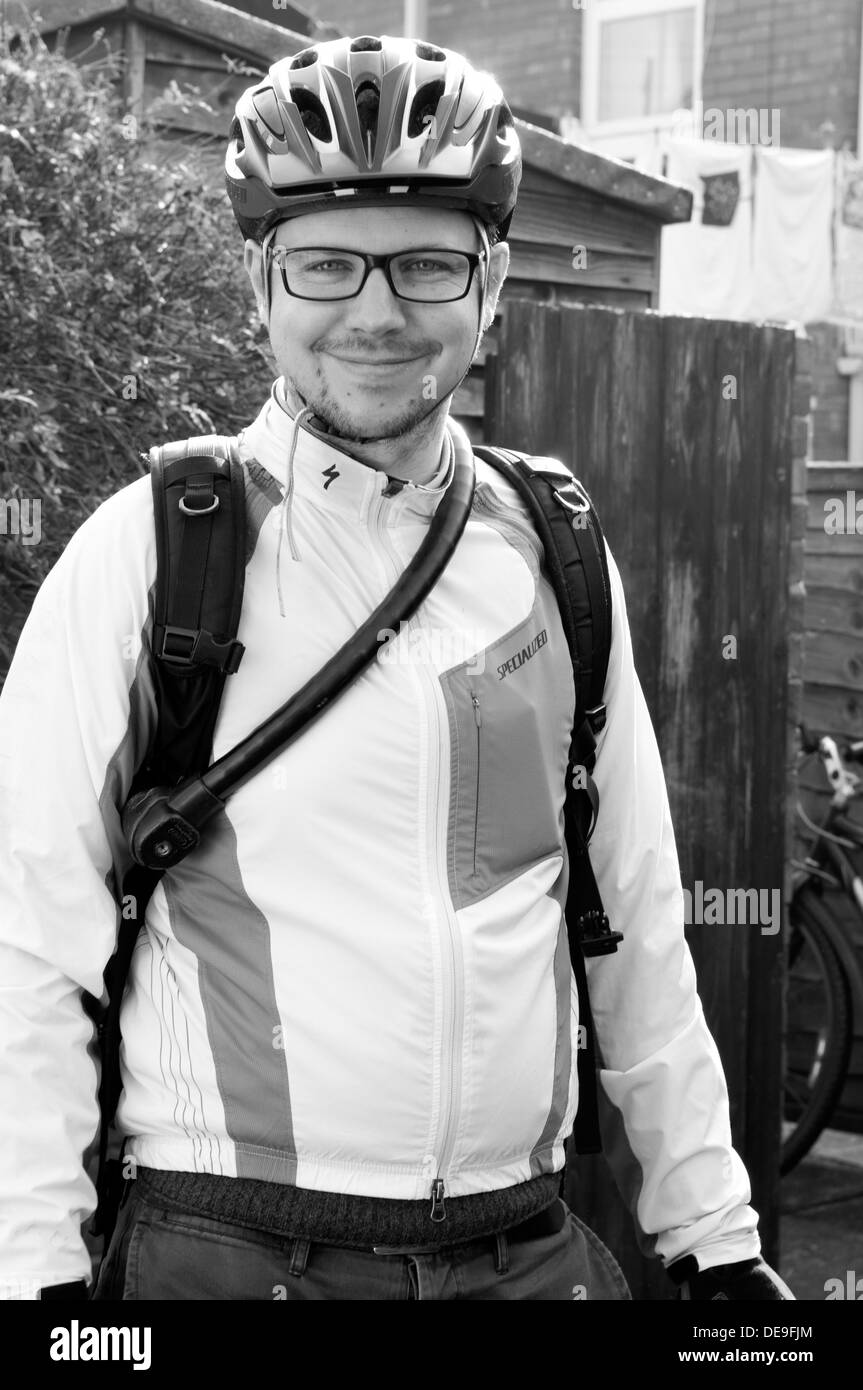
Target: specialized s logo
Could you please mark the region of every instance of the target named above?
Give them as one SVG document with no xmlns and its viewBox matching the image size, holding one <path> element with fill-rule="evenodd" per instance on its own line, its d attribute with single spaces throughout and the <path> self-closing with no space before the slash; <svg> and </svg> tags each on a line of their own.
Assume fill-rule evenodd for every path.
<svg viewBox="0 0 863 1390">
<path fill-rule="evenodd" d="M 503 679 L 508 675 L 517 670 L 534 656 L 547 642 L 547 630 L 543 629 L 532 639 L 530 643 L 497 667 L 499 680 Z"/>
<path fill-rule="evenodd" d="M 322 474 L 327 480 L 324 486 L 324 490 L 328 489 L 332 482 L 341 475 L 334 465 L 330 465 L 327 469 L 323 470 Z"/>
</svg>

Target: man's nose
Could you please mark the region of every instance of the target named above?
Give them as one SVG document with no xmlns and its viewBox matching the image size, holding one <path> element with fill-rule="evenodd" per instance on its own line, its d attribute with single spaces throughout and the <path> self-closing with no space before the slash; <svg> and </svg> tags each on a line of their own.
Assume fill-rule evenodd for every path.
<svg viewBox="0 0 863 1390">
<path fill-rule="evenodd" d="M 389 329 L 397 329 L 405 326 L 404 302 L 397 297 L 391 288 L 382 267 L 375 267 L 371 271 L 359 295 L 346 302 L 346 326 L 360 328 L 368 332 L 382 332 Z"/>
</svg>

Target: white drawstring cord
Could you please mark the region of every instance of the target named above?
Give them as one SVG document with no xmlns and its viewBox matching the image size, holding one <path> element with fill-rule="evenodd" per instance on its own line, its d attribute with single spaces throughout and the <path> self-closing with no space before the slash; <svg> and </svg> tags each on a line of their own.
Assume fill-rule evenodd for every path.
<svg viewBox="0 0 863 1390">
<path fill-rule="evenodd" d="M 304 419 L 314 415 L 312 408 L 307 406 L 298 413 L 293 422 L 293 433 L 288 458 L 286 480 L 280 511 L 280 519 L 276 561 L 276 575 L 280 614 L 283 618 L 286 616 L 282 592 L 280 564 L 283 538 L 287 537 L 292 560 L 299 561 L 301 557 L 295 542 L 292 525 L 291 506 L 294 490 L 294 475 L 293 464 L 300 427 Z"/>
<path fill-rule="evenodd" d="M 484 330 L 483 319 L 488 297 L 489 278 L 491 263 L 491 246 L 485 226 L 477 217 L 471 217 L 478 231 L 485 256 L 484 274 L 482 276 L 479 309 L 479 320 L 478 329 L 471 357 L 471 365 L 479 349 Z"/>
</svg>

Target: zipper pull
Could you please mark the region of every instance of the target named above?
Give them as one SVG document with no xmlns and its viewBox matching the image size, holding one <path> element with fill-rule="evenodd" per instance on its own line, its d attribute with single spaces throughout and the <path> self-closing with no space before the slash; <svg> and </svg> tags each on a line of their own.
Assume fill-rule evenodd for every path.
<svg viewBox="0 0 863 1390">
<path fill-rule="evenodd" d="M 471 691 L 471 697 L 474 709 L 474 715 L 477 728 L 481 728 L 481 714 L 479 698 L 475 692 Z"/>
<path fill-rule="evenodd" d="M 437 1223 L 441 1222 L 446 1219 L 446 1214 L 444 1202 L 444 1183 L 442 1178 L 438 1178 L 433 1181 L 431 1190 L 432 1197 L 431 1220 Z"/>
</svg>

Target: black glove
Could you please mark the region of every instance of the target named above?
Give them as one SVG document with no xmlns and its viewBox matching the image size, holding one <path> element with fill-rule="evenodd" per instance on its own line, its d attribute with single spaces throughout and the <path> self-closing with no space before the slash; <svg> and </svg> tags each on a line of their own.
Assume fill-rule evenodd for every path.
<svg viewBox="0 0 863 1390">
<path fill-rule="evenodd" d="M 728 1300 L 735 1301 L 795 1301 L 795 1295 L 774 1270 L 759 1257 L 712 1267 L 700 1272 L 695 1257 L 689 1256 L 670 1265 L 667 1272 L 680 1287 L 678 1298 L 685 1300 L 702 1301 Z"/>
</svg>

